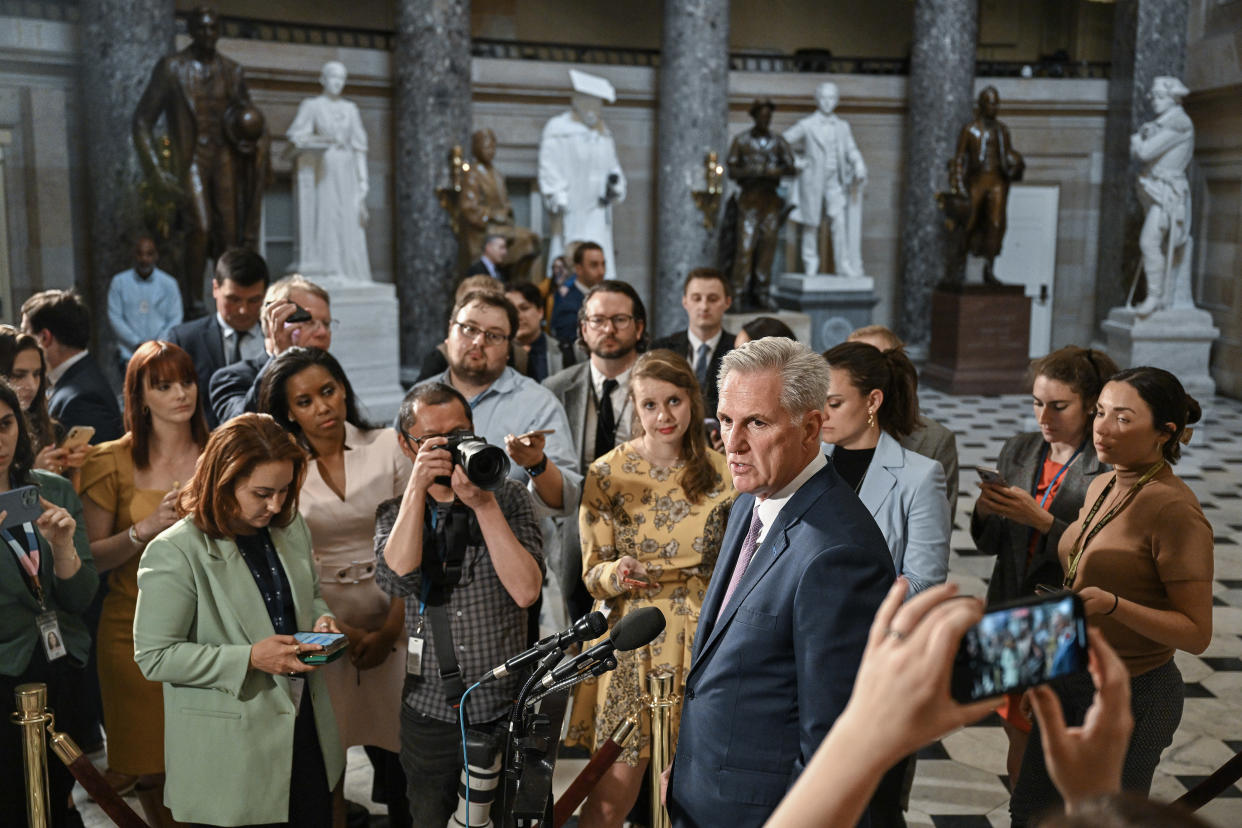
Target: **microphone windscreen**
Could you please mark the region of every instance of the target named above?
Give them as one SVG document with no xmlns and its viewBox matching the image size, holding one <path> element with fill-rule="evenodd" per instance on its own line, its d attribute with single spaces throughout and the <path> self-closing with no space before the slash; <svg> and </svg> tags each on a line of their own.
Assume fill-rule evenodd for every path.
<svg viewBox="0 0 1242 828">
<path fill-rule="evenodd" d="M 643 607 L 629 613 L 618 621 L 613 629 L 610 638 L 617 651 L 630 651 L 649 643 L 665 629 L 666 621 L 664 614 L 657 607 Z"/>
<path fill-rule="evenodd" d="M 575 622 L 573 627 L 577 641 L 592 641 L 607 632 L 607 620 L 601 612 L 593 611 Z"/>
</svg>

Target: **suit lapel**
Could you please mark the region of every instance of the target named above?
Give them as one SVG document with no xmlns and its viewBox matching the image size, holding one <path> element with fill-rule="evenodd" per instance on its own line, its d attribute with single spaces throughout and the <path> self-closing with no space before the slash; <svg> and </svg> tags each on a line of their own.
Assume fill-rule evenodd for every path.
<svg viewBox="0 0 1242 828">
<path fill-rule="evenodd" d="M 899 469 L 905 465 L 900 444 L 886 433 L 882 432 L 871 463 L 866 473 L 858 494 L 860 499 L 874 517 L 896 486 L 897 477 L 893 469 Z"/>
<path fill-rule="evenodd" d="M 693 656 L 695 661 L 706 640 L 714 630 L 716 617 L 719 613 L 721 603 L 740 553 L 740 549 L 750 522 L 755 500 L 752 495 L 742 494 L 733 504 L 721 547 L 723 554 L 719 556 L 701 609 Z"/>
<path fill-rule="evenodd" d="M 208 323 L 204 328 L 205 345 L 213 363 L 218 366 L 226 365 L 223 346 L 223 332 L 219 323 L 214 316 L 209 316 Z"/>
</svg>

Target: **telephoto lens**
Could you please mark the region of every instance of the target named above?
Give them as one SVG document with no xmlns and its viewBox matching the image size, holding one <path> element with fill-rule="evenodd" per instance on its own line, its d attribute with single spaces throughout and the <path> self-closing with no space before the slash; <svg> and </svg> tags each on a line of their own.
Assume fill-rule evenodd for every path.
<svg viewBox="0 0 1242 828">
<path fill-rule="evenodd" d="M 488 443 L 483 439 L 473 434 L 450 435 L 447 445 L 453 456 L 454 464 L 461 466 L 472 483 L 483 490 L 494 491 L 501 486 L 508 473 L 510 461 L 503 449 Z"/>
</svg>

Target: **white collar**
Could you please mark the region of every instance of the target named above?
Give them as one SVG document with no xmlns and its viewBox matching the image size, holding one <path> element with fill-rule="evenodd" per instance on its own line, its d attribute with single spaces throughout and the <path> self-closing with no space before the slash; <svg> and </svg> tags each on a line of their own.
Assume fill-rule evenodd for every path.
<svg viewBox="0 0 1242 828">
<path fill-rule="evenodd" d="M 592 385 L 597 399 L 602 395 L 604 381 L 609 378 L 604 376 L 597 368 L 593 362 L 588 361 Z M 618 384 L 615 393 L 619 392 L 628 393 L 628 381 L 634 365 L 632 365 L 620 374 L 611 378 L 616 380 Z"/>
<path fill-rule="evenodd" d="M 690 343 L 690 350 L 692 354 L 697 354 L 699 346 L 705 344 L 709 347 L 709 356 L 714 353 L 723 335 L 723 326 L 713 337 L 707 340 L 701 340 L 689 329 L 687 329 L 687 336 Z"/>
<path fill-rule="evenodd" d="M 822 452 L 816 451 L 815 455 L 793 480 L 776 493 L 763 500 L 758 502 L 756 508 L 763 526 L 757 542 L 762 542 L 771 526 L 773 526 L 782 509 L 803 485 L 813 476 L 827 465 L 828 459 Z"/>
<path fill-rule="evenodd" d="M 227 339 L 231 339 L 232 335 L 236 334 L 237 330 L 229 326 L 221 314 L 217 310 L 216 317 L 218 324 L 223 336 Z M 242 331 L 242 333 L 249 334 L 256 334 L 261 337 L 261 323 L 256 323 L 252 328 Z"/>
<path fill-rule="evenodd" d="M 48 370 L 47 375 L 50 387 L 55 385 L 71 367 L 83 359 L 88 355 L 88 350 L 84 349 L 73 356 L 66 359 L 54 368 Z"/>
</svg>

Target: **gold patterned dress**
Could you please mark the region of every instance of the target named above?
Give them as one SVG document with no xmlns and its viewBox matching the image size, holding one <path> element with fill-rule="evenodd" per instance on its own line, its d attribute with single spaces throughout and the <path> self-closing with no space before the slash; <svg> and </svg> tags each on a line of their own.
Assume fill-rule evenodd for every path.
<svg viewBox="0 0 1242 828">
<path fill-rule="evenodd" d="M 619 759 L 633 766 L 650 755 L 650 721 L 641 704 L 649 671 L 666 670 L 674 675 L 674 693 L 681 697 L 702 602 L 715 565 L 735 493 L 723 454 L 707 451 L 717 474 L 716 484 L 697 505 L 688 502 L 681 486 L 684 464 L 666 468 L 650 465 L 628 441 L 593 462 L 585 478 L 579 517 L 585 583 L 598 608 L 608 613 L 609 628 L 636 607 L 655 606 L 662 610 L 667 620 L 665 631 L 650 644 L 633 651 L 617 653 L 619 668 L 578 686 L 565 742 L 595 750 L 628 715 L 640 722 L 637 735 L 629 740 Z M 645 565 L 651 579 L 661 584 L 658 591 L 640 595 L 621 590 L 615 577 L 618 559 L 629 554 Z M 680 699 L 672 712 L 674 746 L 680 714 Z"/>
</svg>

